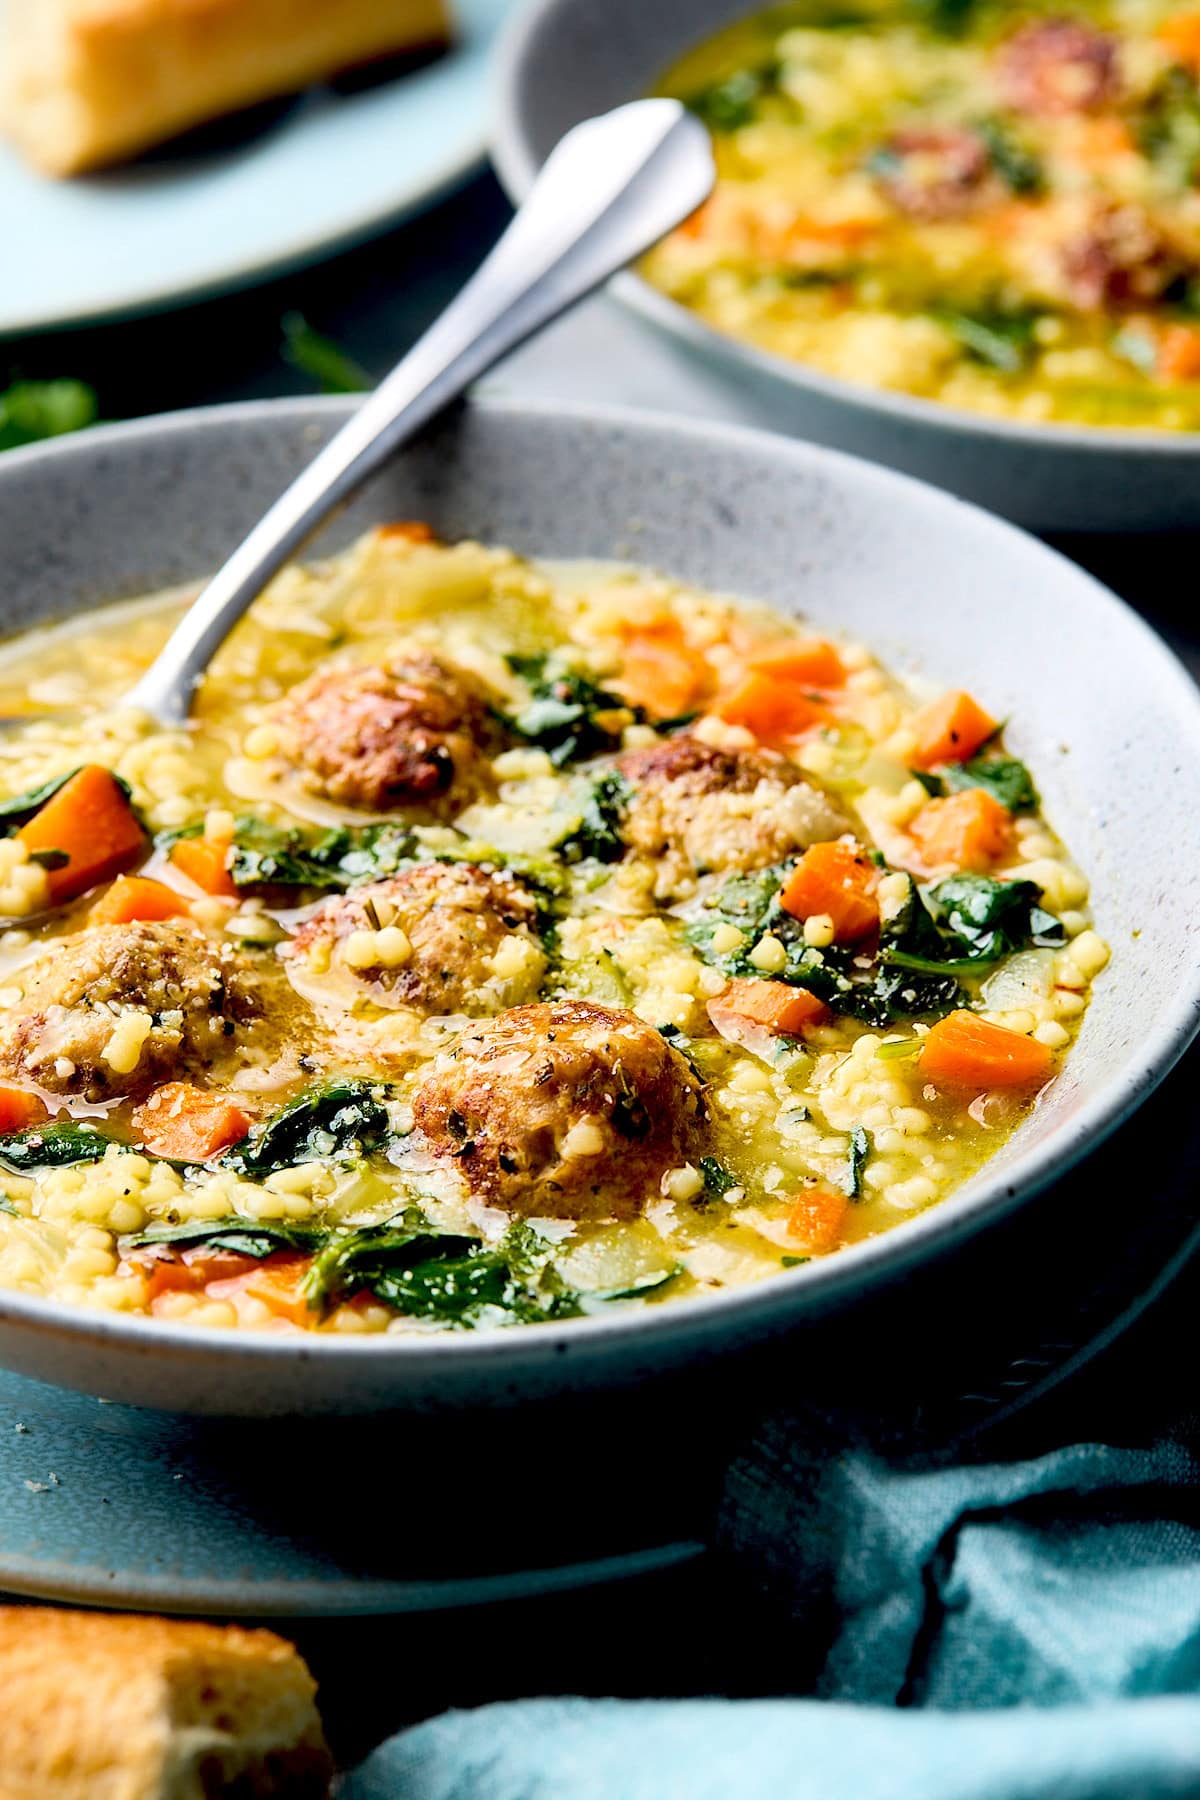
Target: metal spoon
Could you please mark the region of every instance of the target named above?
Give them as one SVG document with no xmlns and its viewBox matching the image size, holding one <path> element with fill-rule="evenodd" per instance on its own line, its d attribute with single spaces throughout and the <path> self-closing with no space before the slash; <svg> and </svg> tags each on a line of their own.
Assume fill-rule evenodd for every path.
<svg viewBox="0 0 1200 1800">
<path fill-rule="evenodd" d="M 675 100 L 647 98 L 572 128 L 552 153 L 523 206 L 482 266 L 440 318 L 276 502 L 200 594 L 127 700 L 167 728 L 187 721 L 198 682 L 225 638 L 269 580 L 335 509 L 405 442 L 500 359 L 639 256 L 696 209 L 710 192 L 716 175 L 707 130 Z"/>
</svg>

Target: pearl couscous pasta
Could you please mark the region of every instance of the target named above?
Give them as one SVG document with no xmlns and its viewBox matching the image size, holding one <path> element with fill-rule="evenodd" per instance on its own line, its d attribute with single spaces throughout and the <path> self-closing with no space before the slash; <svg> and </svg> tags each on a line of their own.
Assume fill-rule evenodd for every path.
<svg viewBox="0 0 1200 1800">
<path fill-rule="evenodd" d="M 1200 12 L 1171 0 L 841 0 L 799 0 L 734 25 L 678 63 L 663 83 L 711 126 L 720 176 L 712 199 L 646 259 L 648 279 L 721 330 L 825 373 L 981 412 L 1025 421 L 1192 430 L 1200 426 Z"/>
<path fill-rule="evenodd" d="M 1087 884 L 1042 816 L 1031 773 L 1005 750 L 984 694 L 911 695 L 858 645 L 817 636 L 782 616 L 616 567 L 530 564 L 503 550 L 439 543 L 423 525 L 375 530 L 336 561 L 278 578 L 217 658 L 187 730 L 165 732 L 120 704 L 180 613 L 179 595 L 123 606 L 14 642 L 0 659 L 0 711 L 43 710 L 0 745 L 0 1284 L 62 1301 L 208 1326 L 357 1333 L 429 1331 L 572 1317 L 755 1281 L 894 1227 L 951 1193 L 1030 1112 L 1068 1050 L 1108 951 L 1089 923 Z"/>
</svg>

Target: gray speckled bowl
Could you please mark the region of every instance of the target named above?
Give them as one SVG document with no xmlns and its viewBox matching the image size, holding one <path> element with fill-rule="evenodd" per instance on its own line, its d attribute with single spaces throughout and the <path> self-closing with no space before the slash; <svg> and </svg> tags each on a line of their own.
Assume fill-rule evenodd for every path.
<svg viewBox="0 0 1200 1800">
<path fill-rule="evenodd" d="M 197 1330 L 74 1310 L 0 1289 L 0 1363 L 41 1378 L 133 1403 L 226 1413 L 316 1412 L 474 1403 L 640 1376 L 762 1335 L 866 1290 L 997 1219 L 1084 1154 L 1134 1108 L 1179 1056 L 1196 1028 L 1200 1000 L 1200 864 L 1194 822 L 1200 810 L 1200 693 L 1154 634 L 1124 605 L 1073 566 L 1012 529 L 937 492 L 875 467 L 770 436 L 633 414 L 576 413 L 494 404 L 466 408 L 405 454 L 341 520 L 319 548 L 337 547 L 373 520 L 426 517 L 447 537 L 473 535 L 544 555 L 635 559 L 697 582 L 762 598 L 869 642 L 896 670 L 974 689 L 1010 726 L 1012 747 L 1033 765 L 1051 817 L 1093 879 L 1098 926 L 1114 947 L 1077 1047 L 1043 1107 L 956 1198 L 889 1234 L 748 1288 L 593 1320 L 475 1335 L 381 1340 L 288 1339 Z M 1 625 L 11 629 L 202 574 L 216 564 L 347 413 L 347 402 L 267 403 L 119 426 L 0 457 Z"/>
<path fill-rule="evenodd" d="M 988 418 L 821 374 L 723 334 L 629 272 L 612 284 L 617 295 L 664 334 L 664 342 L 726 400 L 739 400 L 755 421 L 801 438 L 853 452 L 918 475 L 1034 529 L 1094 532 L 1186 527 L 1200 524 L 1200 434 L 1037 426 Z M 735 18 L 761 9 L 766 0 L 572 0 L 531 0 L 514 18 L 498 52 L 494 159 L 510 194 L 520 199 L 558 138 L 576 122 L 646 92 L 681 53 Z"/>
</svg>

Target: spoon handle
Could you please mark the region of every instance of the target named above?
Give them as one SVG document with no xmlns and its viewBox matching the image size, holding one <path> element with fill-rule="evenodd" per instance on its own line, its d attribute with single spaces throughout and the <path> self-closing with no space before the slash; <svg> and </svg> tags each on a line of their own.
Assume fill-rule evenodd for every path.
<svg viewBox="0 0 1200 1800">
<path fill-rule="evenodd" d="M 573 127 L 551 154 L 529 196 L 487 259 L 438 320 L 280 497 L 199 595 L 128 701 L 168 726 L 186 722 L 196 686 L 227 635 L 269 580 L 337 507 L 410 437 L 510 351 L 637 258 L 700 205 L 711 189 L 714 173 L 708 134 L 675 100 L 647 98 Z"/>
</svg>

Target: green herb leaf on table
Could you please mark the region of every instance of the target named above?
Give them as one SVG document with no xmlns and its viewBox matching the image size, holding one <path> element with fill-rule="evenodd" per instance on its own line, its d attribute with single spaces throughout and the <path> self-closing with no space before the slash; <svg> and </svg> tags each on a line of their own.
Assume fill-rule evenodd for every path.
<svg viewBox="0 0 1200 1800">
<path fill-rule="evenodd" d="M 0 452 L 85 429 L 96 421 L 98 411 L 95 393 L 84 383 L 69 378 L 46 381 L 17 381 L 0 394 Z"/>
<path fill-rule="evenodd" d="M 374 384 L 366 372 L 334 341 L 314 330 L 300 313 L 290 311 L 282 321 L 284 358 L 295 368 L 315 381 L 323 392 L 332 394 L 368 391 Z"/>
</svg>

